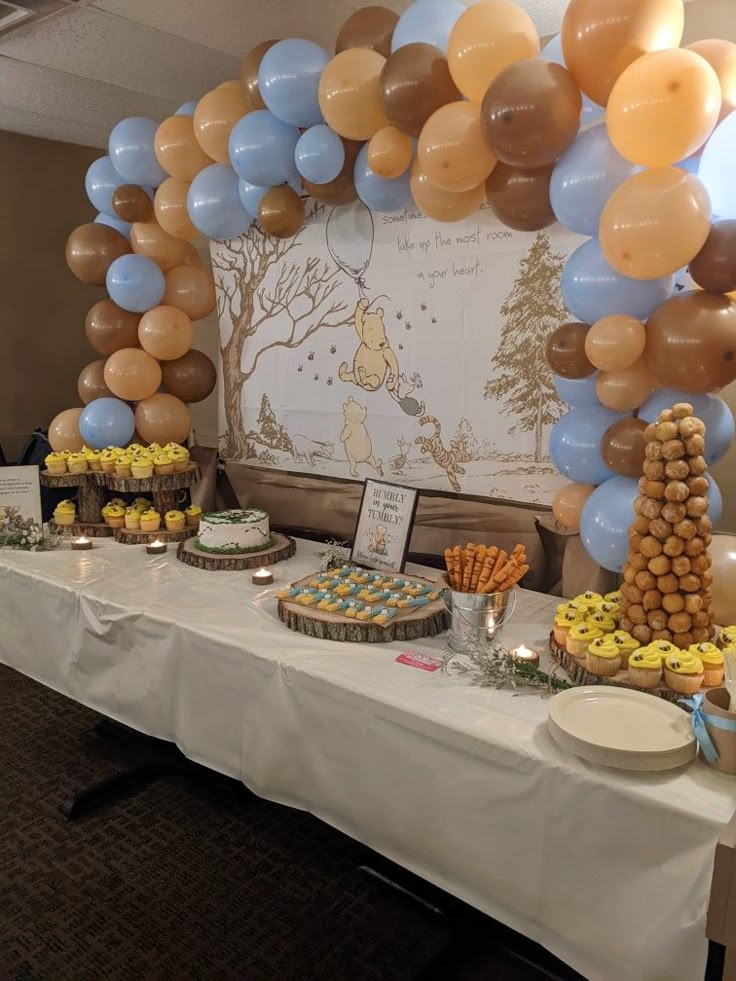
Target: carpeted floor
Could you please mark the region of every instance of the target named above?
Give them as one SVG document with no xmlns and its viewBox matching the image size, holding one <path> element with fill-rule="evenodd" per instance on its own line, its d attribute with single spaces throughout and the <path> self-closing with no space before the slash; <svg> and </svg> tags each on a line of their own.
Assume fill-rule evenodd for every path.
<svg viewBox="0 0 736 981">
<path fill-rule="evenodd" d="M 442 913 L 364 871 L 367 865 L 391 876 L 392 870 L 366 849 L 308 815 L 258 799 L 240 785 L 176 758 L 164 777 L 73 822 L 62 817 L 59 807 L 77 790 L 104 779 L 140 757 L 140 747 L 102 738 L 93 731 L 97 715 L 0 665 L 0 980 L 5 981 L 211 981 L 262 981 L 450 979 L 454 981 L 537 981 L 551 977 L 577 977 L 541 950 L 475 913 L 460 914 L 452 900 Z"/>
</svg>

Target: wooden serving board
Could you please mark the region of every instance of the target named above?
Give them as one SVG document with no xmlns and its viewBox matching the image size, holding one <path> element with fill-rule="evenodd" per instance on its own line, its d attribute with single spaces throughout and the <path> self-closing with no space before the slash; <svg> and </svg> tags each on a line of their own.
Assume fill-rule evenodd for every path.
<svg viewBox="0 0 736 981">
<path fill-rule="evenodd" d="M 136 529 L 119 528 L 114 529 L 115 541 L 126 545 L 147 544 L 155 541 L 172 542 L 181 542 L 196 535 L 197 529 L 193 527 L 186 527 L 180 531 L 167 531 L 162 522 L 162 527 L 157 531 L 143 531 Z"/>
<path fill-rule="evenodd" d="M 219 554 L 199 550 L 196 545 L 196 540 L 193 536 L 180 544 L 177 550 L 177 558 L 188 565 L 209 571 L 240 571 L 272 565 L 292 557 L 296 551 L 296 544 L 294 539 L 276 532 L 271 532 L 273 543 L 269 548 L 256 552 L 250 552 L 239 554 Z"/>
<path fill-rule="evenodd" d="M 372 621 L 361 621 L 346 617 L 340 614 L 301 605 L 289 600 L 278 600 L 278 613 L 281 620 L 291 629 L 317 639 L 361 643 L 389 643 L 393 641 L 413 641 L 429 636 L 436 636 L 449 628 L 450 616 L 441 598 L 424 606 L 402 610 L 388 624 L 377 624 Z M 435 586 L 440 591 L 444 588 L 441 582 L 414 575 L 407 578 Z M 306 585 L 322 573 L 316 572 L 292 584 L 292 586 Z"/>
<path fill-rule="evenodd" d="M 96 482 L 117 493 L 162 492 L 174 491 L 187 488 L 199 480 L 200 472 L 197 464 L 190 464 L 186 469 L 166 475 L 154 475 L 148 478 L 120 477 L 115 474 L 98 471 L 93 472 Z"/>
<path fill-rule="evenodd" d="M 59 525 L 52 518 L 49 522 L 49 529 L 54 534 L 59 534 L 65 537 L 72 538 L 83 536 L 90 538 L 112 537 L 115 530 L 105 523 L 97 522 L 75 522 L 70 525 Z"/>
</svg>

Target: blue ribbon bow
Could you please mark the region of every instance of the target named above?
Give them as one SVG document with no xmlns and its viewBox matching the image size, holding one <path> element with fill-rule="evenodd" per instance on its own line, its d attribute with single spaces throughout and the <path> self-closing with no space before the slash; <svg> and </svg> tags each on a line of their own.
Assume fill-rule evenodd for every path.
<svg viewBox="0 0 736 981">
<path fill-rule="evenodd" d="M 719 760 L 719 754 L 712 740 L 707 727 L 723 729 L 727 731 L 736 732 L 736 721 L 707 714 L 703 710 L 704 695 L 700 691 L 689 698 L 679 699 L 679 703 L 692 710 L 691 719 L 692 727 L 699 746 L 705 758 L 710 765 Z"/>
</svg>

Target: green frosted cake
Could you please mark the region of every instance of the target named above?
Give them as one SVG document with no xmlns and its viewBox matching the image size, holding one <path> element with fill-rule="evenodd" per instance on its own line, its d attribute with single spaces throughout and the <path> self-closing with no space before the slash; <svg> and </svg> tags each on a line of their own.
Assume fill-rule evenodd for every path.
<svg viewBox="0 0 736 981">
<path fill-rule="evenodd" d="M 223 511 L 203 514 L 200 521 L 199 534 L 196 540 L 196 547 L 202 551 L 217 554 L 239 554 L 264 550 L 272 546 L 272 539 L 270 529 L 269 516 L 265 511 L 254 509 L 232 509 Z"/>
</svg>

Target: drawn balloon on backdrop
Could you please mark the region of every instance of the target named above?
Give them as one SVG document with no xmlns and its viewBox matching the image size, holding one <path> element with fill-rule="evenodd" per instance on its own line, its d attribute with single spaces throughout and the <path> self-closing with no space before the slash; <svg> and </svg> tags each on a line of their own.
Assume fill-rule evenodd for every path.
<svg viewBox="0 0 736 981">
<path fill-rule="evenodd" d="M 364 276 L 371 259 L 374 237 L 374 226 L 371 211 L 360 199 L 350 204 L 335 208 L 331 211 L 326 224 L 326 244 L 333 260 L 345 274 L 355 281 L 361 297 L 365 296 L 365 283 Z"/>
</svg>

